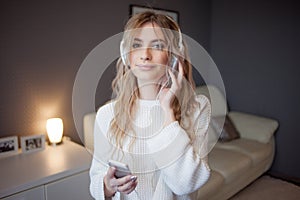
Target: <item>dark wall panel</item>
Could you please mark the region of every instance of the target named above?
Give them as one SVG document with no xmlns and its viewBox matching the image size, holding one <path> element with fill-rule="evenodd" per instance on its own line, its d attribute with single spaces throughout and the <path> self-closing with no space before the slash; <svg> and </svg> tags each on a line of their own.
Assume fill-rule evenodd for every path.
<svg viewBox="0 0 300 200">
<path fill-rule="evenodd" d="M 221 72 L 225 85 L 228 99 L 231 110 L 238 110 L 273 118 L 279 121 L 280 126 L 276 134 L 276 154 L 274 163 L 271 169 L 272 173 L 300 178 L 300 159 L 296 152 L 299 152 L 300 130 L 299 125 L 297 122 L 300 109 L 300 98 L 298 86 L 300 85 L 299 40 L 299 7 L 296 1 L 255 1 L 251 0 L 243 1 L 234 0 L 228 1 L 223 1 L 215 0 L 212 5 L 211 53 Z"/>
</svg>

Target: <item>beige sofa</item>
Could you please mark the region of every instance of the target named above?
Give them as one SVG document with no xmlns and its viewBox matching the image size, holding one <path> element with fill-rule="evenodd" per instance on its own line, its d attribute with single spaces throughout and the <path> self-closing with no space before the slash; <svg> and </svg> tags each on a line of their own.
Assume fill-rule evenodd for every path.
<svg viewBox="0 0 300 200">
<path fill-rule="evenodd" d="M 217 142 L 209 154 L 209 164 L 212 170 L 211 175 L 207 183 L 196 192 L 197 199 L 202 199 L 217 200 L 228 199 L 257 178 L 269 169 L 273 161 L 275 149 L 274 148 L 274 133 L 278 127 L 278 122 L 275 120 L 263 117 L 248 114 L 240 112 L 228 111 L 227 104 L 223 95 L 215 86 L 200 86 L 196 88 L 196 93 L 204 94 L 214 101 L 214 109 L 213 115 L 218 115 L 218 113 L 224 113 L 224 109 L 240 134 L 240 138 L 227 142 Z M 84 116 L 84 142 L 86 147 L 91 151 L 93 151 L 93 130 L 95 117 L 96 113 L 89 113 Z M 213 134 L 214 130 L 210 128 L 209 134 Z"/>
</svg>

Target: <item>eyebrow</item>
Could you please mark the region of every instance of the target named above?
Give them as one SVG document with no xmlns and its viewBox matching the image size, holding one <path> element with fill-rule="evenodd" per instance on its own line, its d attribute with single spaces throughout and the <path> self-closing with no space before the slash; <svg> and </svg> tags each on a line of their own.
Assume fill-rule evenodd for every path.
<svg viewBox="0 0 300 200">
<path fill-rule="evenodd" d="M 162 42 L 166 44 L 166 41 L 162 39 L 154 39 L 156 40 L 152 40 L 151 43 Z M 144 41 L 138 38 L 134 38 L 134 41 L 141 42 L 142 42 Z"/>
</svg>

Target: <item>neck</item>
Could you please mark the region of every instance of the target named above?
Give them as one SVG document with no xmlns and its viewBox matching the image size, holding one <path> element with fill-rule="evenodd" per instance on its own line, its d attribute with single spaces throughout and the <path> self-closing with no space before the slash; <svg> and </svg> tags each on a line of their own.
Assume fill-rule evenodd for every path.
<svg viewBox="0 0 300 200">
<path fill-rule="evenodd" d="M 149 100 L 155 100 L 157 96 L 158 89 L 157 84 L 153 83 L 147 83 L 141 84 L 143 83 L 138 83 L 139 87 L 139 97 L 140 99 Z"/>
</svg>

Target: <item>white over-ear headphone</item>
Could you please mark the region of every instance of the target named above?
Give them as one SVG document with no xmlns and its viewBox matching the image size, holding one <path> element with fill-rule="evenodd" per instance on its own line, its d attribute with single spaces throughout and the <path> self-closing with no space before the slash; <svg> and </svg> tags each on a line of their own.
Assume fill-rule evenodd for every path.
<svg viewBox="0 0 300 200">
<path fill-rule="evenodd" d="M 120 53 L 122 61 L 125 66 L 129 66 L 129 63 L 127 63 L 128 61 L 127 56 L 128 52 L 125 51 L 125 45 L 124 47 L 125 42 L 124 41 L 124 37 L 120 43 Z M 179 52 L 182 56 L 184 53 L 184 48 L 182 36 L 181 30 L 178 27 L 178 46 Z M 173 29 L 172 31 L 174 31 Z"/>
</svg>

